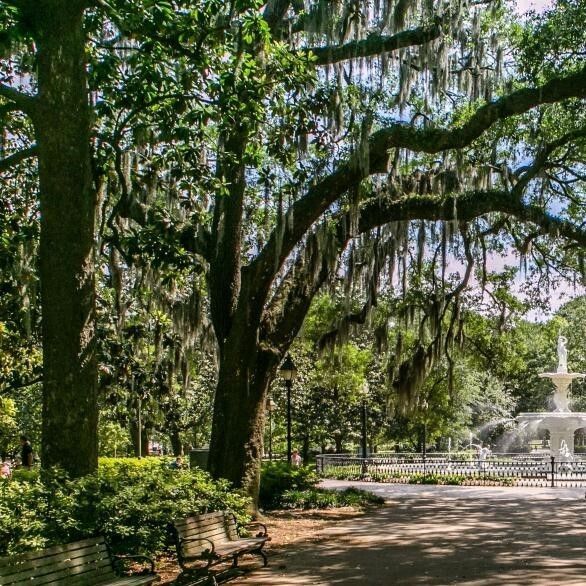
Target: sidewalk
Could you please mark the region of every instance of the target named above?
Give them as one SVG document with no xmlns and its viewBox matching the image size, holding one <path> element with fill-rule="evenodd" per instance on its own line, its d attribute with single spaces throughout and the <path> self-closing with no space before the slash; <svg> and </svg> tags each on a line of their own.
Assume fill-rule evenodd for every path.
<svg viewBox="0 0 586 586">
<path fill-rule="evenodd" d="M 414 585 L 517 586 L 586 585 L 586 505 L 583 489 L 500 488 L 450 487 L 339 482 L 328 481 L 323 484 L 329 487 L 354 486 L 371 490 L 387 499 L 387 505 L 358 518 L 345 520 L 320 532 L 318 542 L 298 545 L 272 553 L 269 568 L 254 571 L 232 583 L 251 586 L 342 585 Z"/>
</svg>

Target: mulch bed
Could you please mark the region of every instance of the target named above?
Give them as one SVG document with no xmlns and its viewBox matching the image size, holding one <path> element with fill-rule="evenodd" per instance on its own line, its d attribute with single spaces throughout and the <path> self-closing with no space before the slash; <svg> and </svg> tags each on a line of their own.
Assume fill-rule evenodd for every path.
<svg viewBox="0 0 586 586">
<path fill-rule="evenodd" d="M 335 524 L 339 521 L 358 517 L 363 515 L 364 511 L 351 507 L 344 507 L 335 509 L 317 510 L 297 510 L 275 511 L 266 514 L 262 520 L 267 526 L 271 541 L 267 543 L 265 548 L 269 554 L 269 564 L 271 550 L 277 550 L 301 542 L 314 542 L 320 540 L 320 531 Z M 161 585 L 172 584 L 179 574 L 179 568 L 175 556 L 164 556 L 157 558 L 156 569 L 161 578 Z M 248 561 L 251 568 L 258 566 L 258 557 L 246 556 L 243 560 L 242 567 L 246 568 Z"/>
</svg>

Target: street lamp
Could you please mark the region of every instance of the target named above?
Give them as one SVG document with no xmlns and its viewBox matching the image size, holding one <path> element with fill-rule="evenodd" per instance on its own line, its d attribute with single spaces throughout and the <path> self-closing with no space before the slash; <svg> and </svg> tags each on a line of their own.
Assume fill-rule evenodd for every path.
<svg viewBox="0 0 586 586">
<path fill-rule="evenodd" d="M 426 459 L 426 455 L 427 433 L 427 418 L 428 402 L 424 399 L 421 405 L 423 412 L 424 416 L 423 429 L 423 444 L 422 448 L 423 462 L 425 467 Z"/>
<path fill-rule="evenodd" d="M 290 466 L 292 462 L 291 453 L 292 455 L 291 432 L 291 393 L 293 381 L 297 374 L 297 369 L 289 353 L 287 355 L 280 369 L 280 375 L 285 381 L 287 392 L 287 461 Z"/>
<path fill-rule="evenodd" d="M 272 442 L 273 430 L 272 413 L 276 405 L 272 398 L 268 398 L 266 404 L 266 408 L 268 412 L 269 416 L 269 461 L 272 461 L 273 457 Z"/>
<path fill-rule="evenodd" d="M 368 381 L 365 381 L 362 387 L 361 393 L 362 395 L 362 476 L 364 477 L 367 473 L 367 404 L 367 400 L 369 389 Z"/>
<path fill-rule="evenodd" d="M 365 381 L 362 387 L 362 452 L 362 456 L 363 462 L 367 457 L 367 400 L 369 389 L 368 381 Z"/>
</svg>

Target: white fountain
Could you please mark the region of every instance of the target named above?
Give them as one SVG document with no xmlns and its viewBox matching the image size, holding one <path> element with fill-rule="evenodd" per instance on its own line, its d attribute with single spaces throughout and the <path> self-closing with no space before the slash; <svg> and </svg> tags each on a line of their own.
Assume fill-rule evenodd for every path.
<svg viewBox="0 0 586 586">
<path fill-rule="evenodd" d="M 573 379 L 586 377 L 584 373 L 569 373 L 567 365 L 567 338 L 559 334 L 557 345 L 558 365 L 556 372 L 543 373 L 538 376 L 542 378 L 549 378 L 555 386 L 553 397 L 554 410 L 550 412 L 528 413 L 522 413 L 516 418 L 521 424 L 530 425 L 542 430 L 548 430 L 550 435 L 550 455 L 568 457 L 568 453 L 574 455 L 574 431 L 586 426 L 586 413 L 575 413 L 570 411 L 568 397 L 568 389 Z"/>
</svg>

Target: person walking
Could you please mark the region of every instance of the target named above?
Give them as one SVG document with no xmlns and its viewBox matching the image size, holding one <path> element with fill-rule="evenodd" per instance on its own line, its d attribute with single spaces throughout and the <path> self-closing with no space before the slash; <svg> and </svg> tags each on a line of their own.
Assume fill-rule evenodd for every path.
<svg viewBox="0 0 586 586">
<path fill-rule="evenodd" d="M 33 464 L 33 450 L 31 444 L 29 440 L 26 435 L 20 435 L 21 451 L 21 466 L 27 469 L 31 469 Z"/>
</svg>

